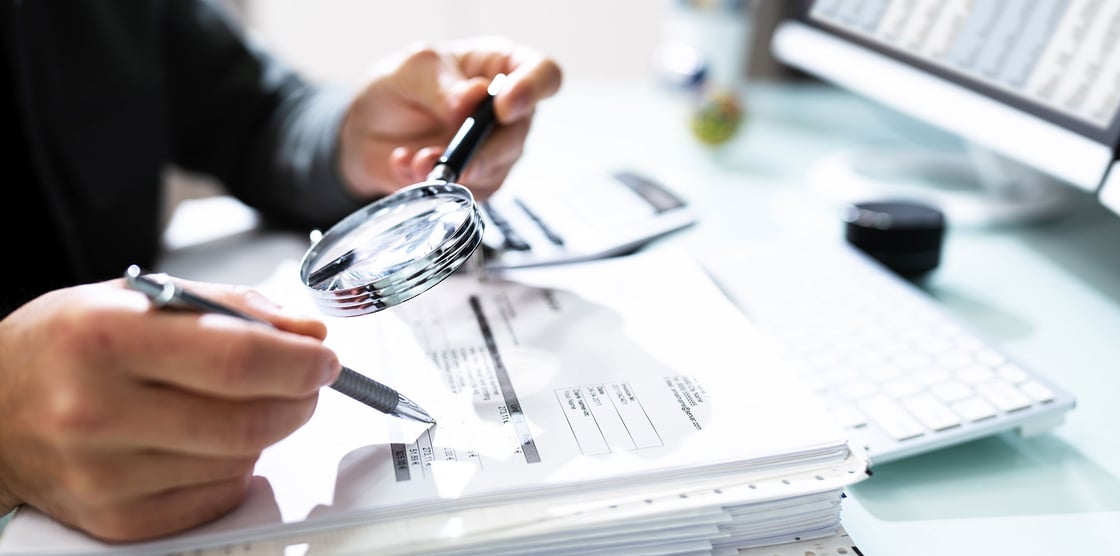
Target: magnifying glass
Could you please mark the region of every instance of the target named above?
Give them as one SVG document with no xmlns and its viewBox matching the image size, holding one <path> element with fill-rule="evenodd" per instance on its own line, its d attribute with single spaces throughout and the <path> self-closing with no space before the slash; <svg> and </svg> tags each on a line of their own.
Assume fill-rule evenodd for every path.
<svg viewBox="0 0 1120 556">
<path fill-rule="evenodd" d="M 492 100 L 505 83 L 506 75 L 500 74 L 489 84 L 487 97 L 470 117 L 466 119 L 425 181 L 399 190 L 352 213 L 327 230 L 305 253 L 300 266 L 300 278 L 319 310 L 331 316 L 357 316 L 375 312 L 404 302 L 434 286 L 449 276 L 471 257 L 481 243 L 484 226 L 480 212 L 470 191 L 456 181 L 477 149 L 497 123 Z"/>
</svg>

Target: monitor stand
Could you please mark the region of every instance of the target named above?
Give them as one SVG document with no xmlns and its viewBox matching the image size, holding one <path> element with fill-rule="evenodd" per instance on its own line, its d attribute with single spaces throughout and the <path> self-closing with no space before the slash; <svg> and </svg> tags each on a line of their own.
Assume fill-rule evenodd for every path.
<svg viewBox="0 0 1120 556">
<path fill-rule="evenodd" d="M 950 224 L 968 227 L 988 227 L 1033 223 L 1056 217 L 1070 210 L 1078 192 L 1074 188 L 982 147 L 968 146 L 959 152 L 917 148 L 907 149 L 871 149 L 842 152 L 817 161 L 809 170 L 808 182 L 817 193 L 839 203 L 879 200 L 909 200 L 927 203 L 941 210 Z"/>
</svg>

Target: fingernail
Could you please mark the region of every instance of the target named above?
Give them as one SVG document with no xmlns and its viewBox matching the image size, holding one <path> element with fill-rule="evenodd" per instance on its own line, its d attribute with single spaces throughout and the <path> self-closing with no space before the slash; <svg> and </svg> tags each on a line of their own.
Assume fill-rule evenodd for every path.
<svg viewBox="0 0 1120 556">
<path fill-rule="evenodd" d="M 525 117 L 531 113 L 532 107 L 530 103 L 530 99 L 524 94 L 518 94 L 520 95 L 513 96 L 510 101 L 511 117 L 514 120 L 519 120 Z"/>
<path fill-rule="evenodd" d="M 320 367 L 321 376 L 320 377 L 320 384 L 324 386 L 334 383 L 337 379 L 341 372 L 341 366 L 336 355 L 332 352 L 328 352 L 328 354 L 324 359 Z"/>
</svg>

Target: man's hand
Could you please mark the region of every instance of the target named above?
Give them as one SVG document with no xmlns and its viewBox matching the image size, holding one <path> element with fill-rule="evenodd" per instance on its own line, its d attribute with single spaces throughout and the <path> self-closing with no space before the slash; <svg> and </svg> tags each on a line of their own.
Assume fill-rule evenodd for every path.
<svg viewBox="0 0 1120 556">
<path fill-rule="evenodd" d="M 505 73 L 509 78 L 495 99 L 495 110 L 499 125 L 479 149 L 458 181 L 470 188 L 479 200 L 484 200 L 500 186 L 521 154 L 537 102 L 556 94 L 560 86 L 563 74 L 555 61 L 531 49 L 516 46 L 504 40 L 487 38 L 458 42 L 440 46 L 419 46 L 388 59 L 375 67 L 349 108 L 342 128 L 340 170 L 352 192 L 363 198 L 377 197 L 424 180 L 456 131 L 486 95 L 487 86 L 496 74 Z"/>
<path fill-rule="evenodd" d="M 192 289 L 273 323 L 278 330 L 223 315 L 154 310 L 142 294 L 124 288 L 123 279 L 55 291 L 31 301 L 0 322 L 0 514 L 23 502 L 61 521 L 109 541 L 137 540 L 171 533 L 216 518 L 236 506 L 245 497 L 254 465 L 262 450 L 293 432 L 312 416 L 320 387 L 333 382 L 341 369 L 335 354 L 321 343 L 327 331 L 320 321 L 290 315 L 249 289 L 194 283 Z"/>
</svg>

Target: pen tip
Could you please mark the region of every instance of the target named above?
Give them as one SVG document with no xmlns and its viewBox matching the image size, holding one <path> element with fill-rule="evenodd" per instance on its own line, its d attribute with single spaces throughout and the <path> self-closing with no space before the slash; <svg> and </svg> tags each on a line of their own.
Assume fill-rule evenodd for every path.
<svg viewBox="0 0 1120 556">
<path fill-rule="evenodd" d="M 397 408 L 392 412 L 396 416 L 430 424 L 436 424 L 436 422 L 430 415 L 414 402 L 403 395 L 398 394 L 399 398 Z"/>
</svg>

